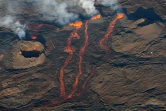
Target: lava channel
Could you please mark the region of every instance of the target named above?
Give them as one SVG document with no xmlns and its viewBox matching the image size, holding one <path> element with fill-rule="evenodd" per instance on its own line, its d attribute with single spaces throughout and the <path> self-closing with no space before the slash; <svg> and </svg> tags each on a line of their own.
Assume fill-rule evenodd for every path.
<svg viewBox="0 0 166 111">
<path fill-rule="evenodd" d="M 79 39 L 80 37 L 78 33 L 78 31 L 82 26 L 83 23 L 80 21 L 78 21 L 74 23 L 71 23 L 67 26 L 74 26 L 76 29 L 72 32 L 67 40 L 67 43 L 64 49 L 64 52 L 69 53 L 68 57 L 66 58 L 63 66 L 61 67 L 60 72 L 59 83 L 60 81 L 60 98 L 58 100 L 54 100 L 51 102 L 43 106 L 48 107 L 52 107 L 65 101 L 66 100 L 71 99 L 73 96 L 77 91 L 78 84 L 79 82 L 79 78 L 82 74 L 83 73 L 82 69 L 82 65 L 83 57 L 85 50 L 88 45 L 88 38 L 89 40 L 88 33 L 88 21 L 86 21 L 85 26 L 85 31 L 84 29 L 85 36 L 85 40 L 84 44 L 81 48 L 78 55 L 79 56 L 78 65 L 78 74 L 76 76 L 75 81 L 72 86 L 72 90 L 70 94 L 67 97 L 66 90 L 64 80 L 63 81 L 64 75 L 64 70 L 68 65 L 72 58 L 75 51 L 75 48 L 71 47 L 71 42 L 73 38 L 75 38 Z M 86 79 L 82 87 L 83 90 L 85 90 L 85 88 L 86 84 L 89 80 L 94 74 L 91 75 L 91 76 Z M 101 17 L 102 16 L 98 15 L 90 19 L 91 20 L 95 20 Z"/>
<path fill-rule="evenodd" d="M 107 46 L 103 44 L 105 43 L 103 42 L 108 41 L 109 37 L 109 36 L 113 31 L 115 25 L 118 20 L 124 18 L 125 15 L 122 13 L 118 13 L 115 19 L 110 23 L 106 33 L 104 37 L 100 40 L 99 44 L 101 48 L 106 50 L 110 50 L 111 49 Z"/>
</svg>

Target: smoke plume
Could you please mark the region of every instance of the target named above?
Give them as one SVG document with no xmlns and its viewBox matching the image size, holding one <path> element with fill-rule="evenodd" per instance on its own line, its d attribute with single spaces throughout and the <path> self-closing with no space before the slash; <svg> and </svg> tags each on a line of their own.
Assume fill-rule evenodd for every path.
<svg viewBox="0 0 166 111">
<path fill-rule="evenodd" d="M 111 7 L 112 9 L 118 12 L 122 12 L 121 6 L 119 5 L 118 0 L 98 0 L 96 1 L 101 2 L 102 5 Z"/>
<path fill-rule="evenodd" d="M 32 10 L 34 10 L 38 12 L 42 20 L 48 21 L 52 21 L 61 25 L 66 25 L 71 22 L 75 21 L 79 19 L 79 15 L 81 14 L 84 16 L 93 16 L 98 13 L 98 9 L 97 11 L 94 5 L 95 3 L 95 1 L 97 1 L 104 5 L 104 6 L 108 6 L 117 11 L 118 12 L 122 11 L 121 10 L 121 8 L 119 4 L 118 5 L 118 0 L 31 0 L 30 3 L 34 4 L 32 6 Z M 24 3 L 26 1 L 20 0 L 0 0 L 0 3 L 4 3 L 6 4 L 6 15 L 2 16 L 0 19 L 0 26 L 2 26 L 8 28 L 12 30 L 17 34 L 18 34 L 19 38 L 22 39 L 25 37 L 25 29 L 26 25 L 20 23 L 17 14 L 22 14 L 28 2 L 28 0 Z M 4 9 L 2 8 L 1 7 L 5 5 L 2 5 L 0 4 L 0 9 Z M 80 13 L 80 9 L 84 11 L 82 11 Z"/>
<path fill-rule="evenodd" d="M 87 15 L 93 15 L 97 13 L 98 12 L 95 7 L 94 5 L 94 1 L 96 0 L 79 0 L 79 6 L 80 6 L 85 10 Z"/>
<path fill-rule="evenodd" d="M 0 17 L 0 26 L 3 27 L 10 29 L 19 36 L 20 39 L 23 39 L 25 36 L 26 35 L 25 30 L 26 25 L 21 24 L 16 16 L 16 14 L 11 14 L 12 12 L 20 10 L 18 11 L 21 12 L 22 12 L 22 8 L 19 6 L 18 6 L 19 2 L 17 1 L 13 1 L 7 0 L 9 1 L 3 1 L 3 0 L 1 1 L 5 4 L 3 5 L 4 6 L 0 5 L 0 8 L 5 9 L 6 9 L 6 14 L 4 14 L 4 15 Z M 17 7 L 18 8 L 15 8 L 13 7 Z"/>
<path fill-rule="evenodd" d="M 66 9 L 72 9 L 70 8 L 77 7 L 81 8 L 85 11 L 86 15 L 85 13 L 86 16 L 91 16 L 95 15 L 98 11 L 96 9 L 94 5 L 94 0 L 69 0 L 71 1 L 65 0 L 36 0 L 37 6 L 40 11 L 40 13 L 42 13 L 45 19 L 48 20 L 57 22 L 62 25 L 65 25 L 72 21 L 74 21 L 78 19 L 79 12 L 76 11 L 78 10 L 74 10 L 74 12 L 70 11 L 70 12 Z"/>
<path fill-rule="evenodd" d="M 25 29 L 26 25 L 22 25 L 19 21 L 15 21 L 15 18 L 9 15 L 6 16 L 0 19 L 0 26 L 5 27 L 12 30 L 14 32 L 18 35 L 20 39 L 23 39 L 25 36 Z"/>
<path fill-rule="evenodd" d="M 58 23 L 62 25 L 66 25 L 67 24 L 71 21 L 73 21 L 77 19 L 78 17 L 78 15 L 71 12 L 68 12 L 66 8 L 68 7 L 67 3 L 63 2 L 58 2 L 55 0 L 37 0 L 37 2 L 36 2 L 38 6 L 39 10 L 40 8 L 40 13 L 42 13 L 44 17 L 44 19 L 57 22 Z"/>
</svg>

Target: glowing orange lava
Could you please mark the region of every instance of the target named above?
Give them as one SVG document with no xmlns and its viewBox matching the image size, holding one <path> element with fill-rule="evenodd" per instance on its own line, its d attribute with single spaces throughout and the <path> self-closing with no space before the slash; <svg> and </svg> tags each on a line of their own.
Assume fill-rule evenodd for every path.
<svg viewBox="0 0 166 111">
<path fill-rule="evenodd" d="M 49 25 L 47 24 L 41 24 L 37 25 L 34 29 L 33 34 L 30 38 L 30 39 L 35 40 L 37 39 L 37 36 L 36 36 L 38 33 L 41 27 L 45 26 L 49 28 L 53 28 Z"/>
<path fill-rule="evenodd" d="M 85 49 L 88 45 L 88 20 L 85 24 L 85 40 L 84 44 L 81 48 L 79 52 L 78 68 L 78 74 L 76 76 L 75 82 L 73 84 L 73 89 L 71 93 L 67 96 L 66 97 L 65 84 L 63 80 L 64 76 L 64 69 L 65 69 L 72 58 L 73 56 L 73 54 L 75 50 L 72 46 L 71 48 L 71 44 L 72 38 L 79 37 L 74 35 L 77 33 L 77 35 L 78 35 L 77 31 L 72 32 L 70 35 L 70 36 L 67 41 L 66 47 L 64 48 L 64 52 L 70 53 L 69 54 L 65 61 L 63 66 L 61 67 L 60 71 L 60 75 L 59 79 L 60 83 L 60 97 L 63 99 L 53 101 L 50 103 L 45 105 L 45 107 L 52 106 L 54 106 L 68 99 L 72 98 L 73 94 L 77 91 L 77 88 L 80 75 L 81 77 L 82 71 L 82 63 L 83 55 L 85 51 Z M 76 26 L 76 30 L 77 30 L 82 27 L 80 25 L 78 28 L 78 25 L 74 25 L 72 26 Z"/>
<path fill-rule="evenodd" d="M 60 75 L 59 79 L 60 83 L 60 97 L 66 97 L 65 85 L 63 80 L 64 76 L 64 69 L 65 69 L 72 58 L 73 56 L 73 54 L 75 50 L 72 46 L 71 48 L 71 42 L 73 38 L 80 38 L 80 37 L 77 32 L 79 28 L 80 29 L 81 28 L 83 23 L 80 21 L 77 22 L 68 24 L 70 25 L 68 26 L 73 26 L 77 29 L 73 31 L 70 35 L 67 41 L 66 47 L 64 48 L 64 52 L 69 53 L 69 54 L 65 61 L 63 66 L 61 67 L 60 71 Z"/>
<path fill-rule="evenodd" d="M 72 91 L 67 98 L 71 98 L 73 95 L 77 90 L 78 82 L 79 82 L 79 78 L 82 74 L 82 65 L 83 55 L 87 46 L 88 46 L 88 37 L 89 39 L 88 34 L 88 21 L 86 21 L 85 26 L 85 40 L 84 44 L 81 48 L 78 55 L 79 56 L 78 65 L 78 74 L 76 76 L 75 83 L 74 81 L 72 88 L 74 89 Z"/>
<path fill-rule="evenodd" d="M 72 32 L 67 40 L 67 43 L 65 49 L 64 47 L 64 52 L 69 53 L 69 54 L 65 61 L 63 66 L 61 67 L 60 71 L 60 75 L 59 79 L 60 83 L 60 97 L 66 97 L 65 85 L 63 80 L 64 76 L 64 70 L 67 66 L 71 60 L 73 56 L 75 49 L 76 48 L 71 47 L 71 42 L 74 37 L 75 39 L 75 34 L 72 33 L 76 33 L 74 32 L 76 31 Z"/>
<path fill-rule="evenodd" d="M 83 21 L 77 21 L 73 23 L 69 23 L 68 26 L 74 26 L 76 29 L 80 29 L 81 28 L 83 23 L 81 22 Z"/>
<path fill-rule="evenodd" d="M 30 37 L 32 40 L 36 40 L 37 38 L 37 36 L 32 36 Z"/>
<path fill-rule="evenodd" d="M 121 19 L 125 17 L 126 16 L 122 13 L 118 13 L 117 15 L 117 19 Z"/>
<path fill-rule="evenodd" d="M 101 15 L 99 14 L 97 15 L 92 17 L 90 20 L 94 20 L 102 18 L 101 17 Z"/>
<path fill-rule="evenodd" d="M 64 76 L 64 69 L 65 69 L 72 58 L 73 56 L 73 51 L 71 50 L 70 49 L 69 54 L 65 61 L 63 66 L 61 67 L 60 72 L 59 83 L 60 81 L 60 97 L 66 97 L 65 84 L 63 80 Z"/>
<path fill-rule="evenodd" d="M 84 31 L 85 35 L 85 39 L 84 44 L 80 49 L 79 53 L 78 54 L 79 59 L 78 60 L 78 72 L 76 76 L 75 81 L 72 86 L 72 91 L 67 96 L 66 91 L 65 84 L 63 78 L 64 80 L 64 70 L 68 65 L 72 58 L 75 51 L 75 48 L 71 46 L 72 39 L 75 38 L 79 39 L 80 37 L 78 33 L 77 33 L 80 28 L 81 28 L 83 23 L 80 21 L 76 21 L 78 22 L 71 23 L 67 26 L 74 26 L 76 29 L 72 32 L 67 40 L 66 47 L 65 45 L 64 52 L 69 53 L 69 54 L 65 60 L 64 64 L 63 65 L 60 70 L 60 75 L 59 79 L 60 85 L 60 99 L 56 100 L 54 100 L 50 103 L 45 105 L 45 107 L 51 107 L 61 103 L 71 98 L 77 94 L 78 93 L 78 89 L 79 79 L 83 72 L 82 66 L 83 56 L 88 45 L 88 38 L 89 40 L 88 33 L 88 21 L 86 21 L 85 25 L 85 29 Z M 118 13 L 116 17 L 110 24 L 107 30 L 106 34 L 103 39 L 100 40 L 100 44 L 101 48 L 106 49 L 104 50 L 109 50 L 109 47 L 108 47 L 103 44 L 107 39 L 108 41 L 108 37 L 111 33 L 112 32 L 115 25 L 118 20 L 123 18 L 125 15 L 121 13 Z M 80 91 L 84 91 L 87 83 L 95 74 L 96 73 L 96 69 L 97 68 L 93 67 L 92 72 L 88 78 L 85 81 L 82 86 L 82 90 Z M 97 15 L 93 17 L 89 20 L 95 20 L 100 18 L 101 16 L 102 15 Z M 80 92 L 81 94 L 83 93 L 81 92 Z"/>
<path fill-rule="evenodd" d="M 104 37 L 101 39 L 99 43 L 101 48 L 106 50 L 110 50 L 110 48 L 108 46 L 104 45 L 104 43 L 107 39 L 108 41 L 109 36 L 112 32 L 117 21 L 120 19 L 124 18 L 126 16 L 122 13 L 118 13 L 115 19 L 110 23 L 106 33 Z"/>
</svg>

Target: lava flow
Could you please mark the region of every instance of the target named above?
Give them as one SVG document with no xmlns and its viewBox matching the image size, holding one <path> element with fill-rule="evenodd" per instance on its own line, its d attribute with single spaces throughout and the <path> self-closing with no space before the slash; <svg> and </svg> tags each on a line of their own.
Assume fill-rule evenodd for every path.
<svg viewBox="0 0 166 111">
<path fill-rule="evenodd" d="M 79 78 L 82 74 L 82 63 L 83 57 L 85 50 L 88 45 L 88 38 L 89 40 L 88 33 L 88 21 L 86 21 L 85 25 L 85 29 L 84 34 L 85 32 L 85 40 L 84 44 L 80 50 L 79 53 L 78 57 L 79 55 L 78 66 L 78 74 L 76 76 L 75 82 L 73 84 L 72 88 L 73 88 L 71 93 L 69 94 L 68 98 L 72 98 L 73 94 L 77 91 L 78 81 L 79 83 Z M 91 20 L 95 20 L 101 18 L 101 15 L 99 14 L 95 16 L 90 19 Z M 89 77 L 85 82 L 82 87 L 83 89 L 84 90 L 85 90 L 85 86 L 89 79 Z"/>
<path fill-rule="evenodd" d="M 101 17 L 101 15 L 99 14 L 97 15 L 92 17 L 90 20 L 94 20 L 102 18 Z"/>
<path fill-rule="evenodd" d="M 74 94 L 78 91 L 77 89 L 79 81 L 79 79 L 83 72 L 82 69 L 82 65 L 83 57 L 85 50 L 88 45 L 88 38 L 89 40 L 88 33 L 88 22 L 90 21 L 86 21 L 85 26 L 85 31 L 84 29 L 85 36 L 85 40 L 84 44 L 81 48 L 78 55 L 79 56 L 78 65 L 78 74 L 76 76 L 75 81 L 72 86 L 72 90 L 70 94 L 67 97 L 66 93 L 65 84 L 63 79 L 64 77 L 64 69 L 66 68 L 73 56 L 74 51 L 75 53 L 75 48 L 71 47 L 71 42 L 73 38 L 75 38 L 79 39 L 80 37 L 77 32 L 81 28 L 83 23 L 80 21 L 76 21 L 78 22 L 71 23 L 67 26 L 74 26 L 76 29 L 72 32 L 67 40 L 67 43 L 65 49 L 64 47 L 64 52 L 70 53 L 69 54 L 65 61 L 63 66 L 61 67 L 60 72 L 59 83 L 60 81 L 60 98 L 59 100 L 55 100 L 50 103 L 45 105 L 45 107 L 54 106 L 62 102 L 63 102 L 68 99 L 72 98 Z M 83 92 L 85 89 L 85 87 L 90 78 L 93 77 L 94 73 L 92 73 L 92 75 L 86 79 L 82 87 Z M 101 16 L 102 15 L 97 15 L 93 17 L 89 20 L 95 20 L 100 18 Z"/>
<path fill-rule="evenodd" d="M 85 35 L 85 40 L 84 44 L 81 48 L 78 55 L 79 56 L 78 65 L 78 74 L 76 76 L 75 82 L 73 84 L 72 89 L 73 87 L 72 91 L 67 98 L 71 98 L 73 95 L 77 90 L 78 82 L 79 82 L 79 78 L 82 74 L 82 65 L 83 55 L 87 46 L 88 46 L 88 37 L 89 39 L 88 34 L 88 21 L 86 21 L 85 26 L 85 33 L 84 31 Z"/>
<path fill-rule="evenodd" d="M 71 47 L 71 43 L 73 38 L 75 38 L 79 39 L 80 37 L 77 32 L 81 28 L 83 23 L 80 21 L 78 21 L 74 23 L 71 23 L 67 26 L 74 26 L 76 29 L 72 32 L 67 40 L 67 43 L 64 49 L 64 52 L 69 53 L 68 57 L 66 58 L 63 66 L 61 67 L 60 72 L 59 83 L 60 81 L 60 98 L 58 100 L 54 100 L 50 103 L 45 105 L 45 107 L 47 107 L 54 106 L 63 102 L 67 100 L 72 98 L 74 94 L 76 94 L 78 91 L 78 87 L 79 79 L 83 72 L 82 65 L 83 57 L 85 50 L 88 45 L 88 38 L 89 40 L 88 33 L 88 22 L 90 21 L 86 21 L 85 26 L 85 31 L 84 29 L 85 36 L 85 40 L 84 44 L 80 49 L 78 56 L 79 56 L 78 63 L 78 74 L 76 76 L 75 81 L 72 86 L 72 90 L 70 94 L 68 96 L 66 93 L 65 84 L 63 78 L 64 80 L 64 70 L 68 65 L 72 58 L 75 51 L 75 48 Z M 124 17 L 124 14 L 119 13 L 116 17 L 110 24 L 106 34 L 102 40 L 100 40 L 100 46 L 104 49 L 109 50 L 109 47 L 108 47 L 103 44 L 104 42 L 104 41 L 108 40 L 108 37 L 111 33 L 112 32 L 115 25 L 118 20 Z M 85 89 L 85 87 L 88 81 L 94 76 L 95 72 L 95 68 L 93 68 L 92 74 L 86 79 L 82 86 L 82 91 L 86 90 Z M 89 20 L 95 20 L 100 18 L 101 16 L 99 15 L 97 15 L 93 17 Z"/>
<path fill-rule="evenodd" d="M 80 29 L 83 23 L 80 21 L 78 21 L 74 23 L 70 23 L 69 26 L 73 26 L 77 29 L 73 31 L 70 35 L 67 41 L 66 47 L 64 48 L 64 52 L 69 53 L 69 54 L 65 61 L 63 66 L 61 67 L 60 71 L 60 75 L 59 79 L 60 83 L 60 97 L 66 97 L 65 85 L 63 80 L 64 76 L 64 69 L 65 69 L 72 58 L 73 56 L 73 54 L 75 50 L 72 46 L 71 48 L 71 42 L 73 38 L 78 38 L 79 40 L 80 37 L 77 32 L 78 30 L 79 29 Z"/>
<path fill-rule="evenodd" d="M 110 48 L 108 46 L 104 45 L 104 43 L 107 39 L 108 41 L 109 36 L 112 32 L 117 21 L 120 19 L 124 18 L 125 15 L 122 13 L 118 13 L 115 19 L 110 23 L 106 33 L 105 36 L 101 39 L 99 43 L 101 48 L 106 50 L 110 50 Z"/>
<path fill-rule="evenodd" d="M 73 23 L 69 23 L 68 26 L 72 26 L 76 28 L 76 29 L 73 33 L 72 31 L 72 36 L 78 39 L 80 38 L 80 37 L 77 32 L 82 26 L 83 25 L 82 21 L 77 21 Z"/>
<path fill-rule="evenodd" d="M 80 75 L 81 77 L 82 71 L 82 63 L 83 55 L 85 51 L 85 49 L 88 45 L 88 20 L 85 24 L 85 40 L 84 44 L 80 50 L 79 53 L 78 69 L 78 74 L 76 76 L 75 82 L 73 84 L 73 89 L 71 93 L 67 96 L 66 97 L 65 85 L 63 80 L 64 76 L 64 69 L 65 69 L 72 58 L 73 54 L 75 50 L 75 49 L 71 47 L 71 42 L 72 38 L 79 37 L 77 36 L 75 36 L 75 32 L 76 34 L 77 35 L 78 35 L 77 30 L 81 28 L 82 24 L 81 22 L 75 22 L 80 24 L 79 25 L 77 24 L 71 23 L 70 26 L 75 26 L 76 28 L 76 30 L 75 31 L 71 33 L 70 37 L 68 38 L 66 47 L 64 48 L 64 52 L 70 53 L 69 54 L 69 55 L 66 59 L 63 66 L 61 67 L 60 71 L 60 75 L 59 79 L 60 83 L 60 95 L 61 99 L 59 100 L 52 101 L 51 103 L 45 105 L 45 107 L 52 106 L 54 106 L 68 99 L 72 98 L 73 94 L 77 91 L 78 82 Z"/>
<path fill-rule="evenodd" d="M 49 25 L 47 24 L 41 24 L 37 25 L 34 29 L 33 34 L 30 38 L 30 39 L 35 40 L 37 39 L 37 35 L 41 27 L 45 26 L 49 28 L 53 28 Z"/>
</svg>

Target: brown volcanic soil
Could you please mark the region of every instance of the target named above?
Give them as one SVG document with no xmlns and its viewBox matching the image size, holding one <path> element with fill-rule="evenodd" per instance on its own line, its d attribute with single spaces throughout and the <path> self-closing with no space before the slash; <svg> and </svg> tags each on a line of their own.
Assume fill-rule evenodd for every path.
<svg viewBox="0 0 166 111">
<path fill-rule="evenodd" d="M 166 20 L 166 11 L 165 13 L 166 1 L 164 0 L 157 0 L 159 1 L 153 0 L 138 0 L 140 1 L 127 0 L 123 1 L 125 0 L 119 0 L 121 5 L 122 5 L 122 8 L 125 8 L 129 14 L 134 12 L 140 7 L 144 8 L 145 9 L 151 9 L 155 10 L 155 11 L 162 19 Z M 148 14 L 150 13 L 145 13 Z"/>
<path fill-rule="evenodd" d="M 45 52 L 46 58 L 45 63 L 36 67 L 22 70 L 6 70 L 3 63 L 4 59 L 11 60 L 10 52 L 11 45 L 17 37 L 11 32 L 3 32 L 6 30 L 1 28 L 0 37 L 0 110 L 15 111 L 151 111 L 162 111 L 166 110 L 166 53 L 165 46 L 166 48 L 165 17 L 165 4 L 164 0 L 157 1 L 155 0 L 141 0 L 137 1 L 129 0 L 121 0 L 120 2 L 127 16 L 125 19 L 119 21 L 115 27 L 114 31 L 110 36 L 110 40 L 105 43 L 112 49 L 111 52 L 107 52 L 99 47 L 98 43 L 105 33 L 109 23 L 115 15 L 111 15 L 100 20 L 94 21 L 89 23 L 89 45 L 85 53 L 83 60 L 83 74 L 80 79 L 80 87 L 84 80 L 93 73 L 95 73 L 94 77 L 88 82 L 87 88 L 85 93 L 79 97 L 75 97 L 72 99 L 58 105 L 58 106 L 46 108 L 40 105 L 59 98 L 59 84 L 58 80 L 59 74 L 59 70 L 68 54 L 64 53 L 63 49 L 66 44 L 67 37 L 73 29 L 70 27 L 57 31 L 55 30 L 56 26 L 51 29 L 44 27 L 39 31 L 40 37 L 45 39 L 45 43 L 42 39 L 41 42 L 47 47 Z M 78 31 L 82 39 L 76 39 L 72 41 L 72 46 L 76 47 L 76 52 L 74 55 L 73 59 L 65 70 L 65 81 L 68 93 L 70 93 L 72 85 L 75 79 L 75 75 L 77 74 L 77 68 L 78 52 L 84 41 L 84 26 Z M 31 18 L 31 16 L 37 16 L 33 14 L 29 16 L 25 15 L 23 21 L 30 18 L 30 31 L 33 29 L 33 25 L 38 24 L 39 22 L 38 18 Z M 101 6 L 97 6 L 104 15 L 107 15 L 110 9 Z"/>
</svg>

